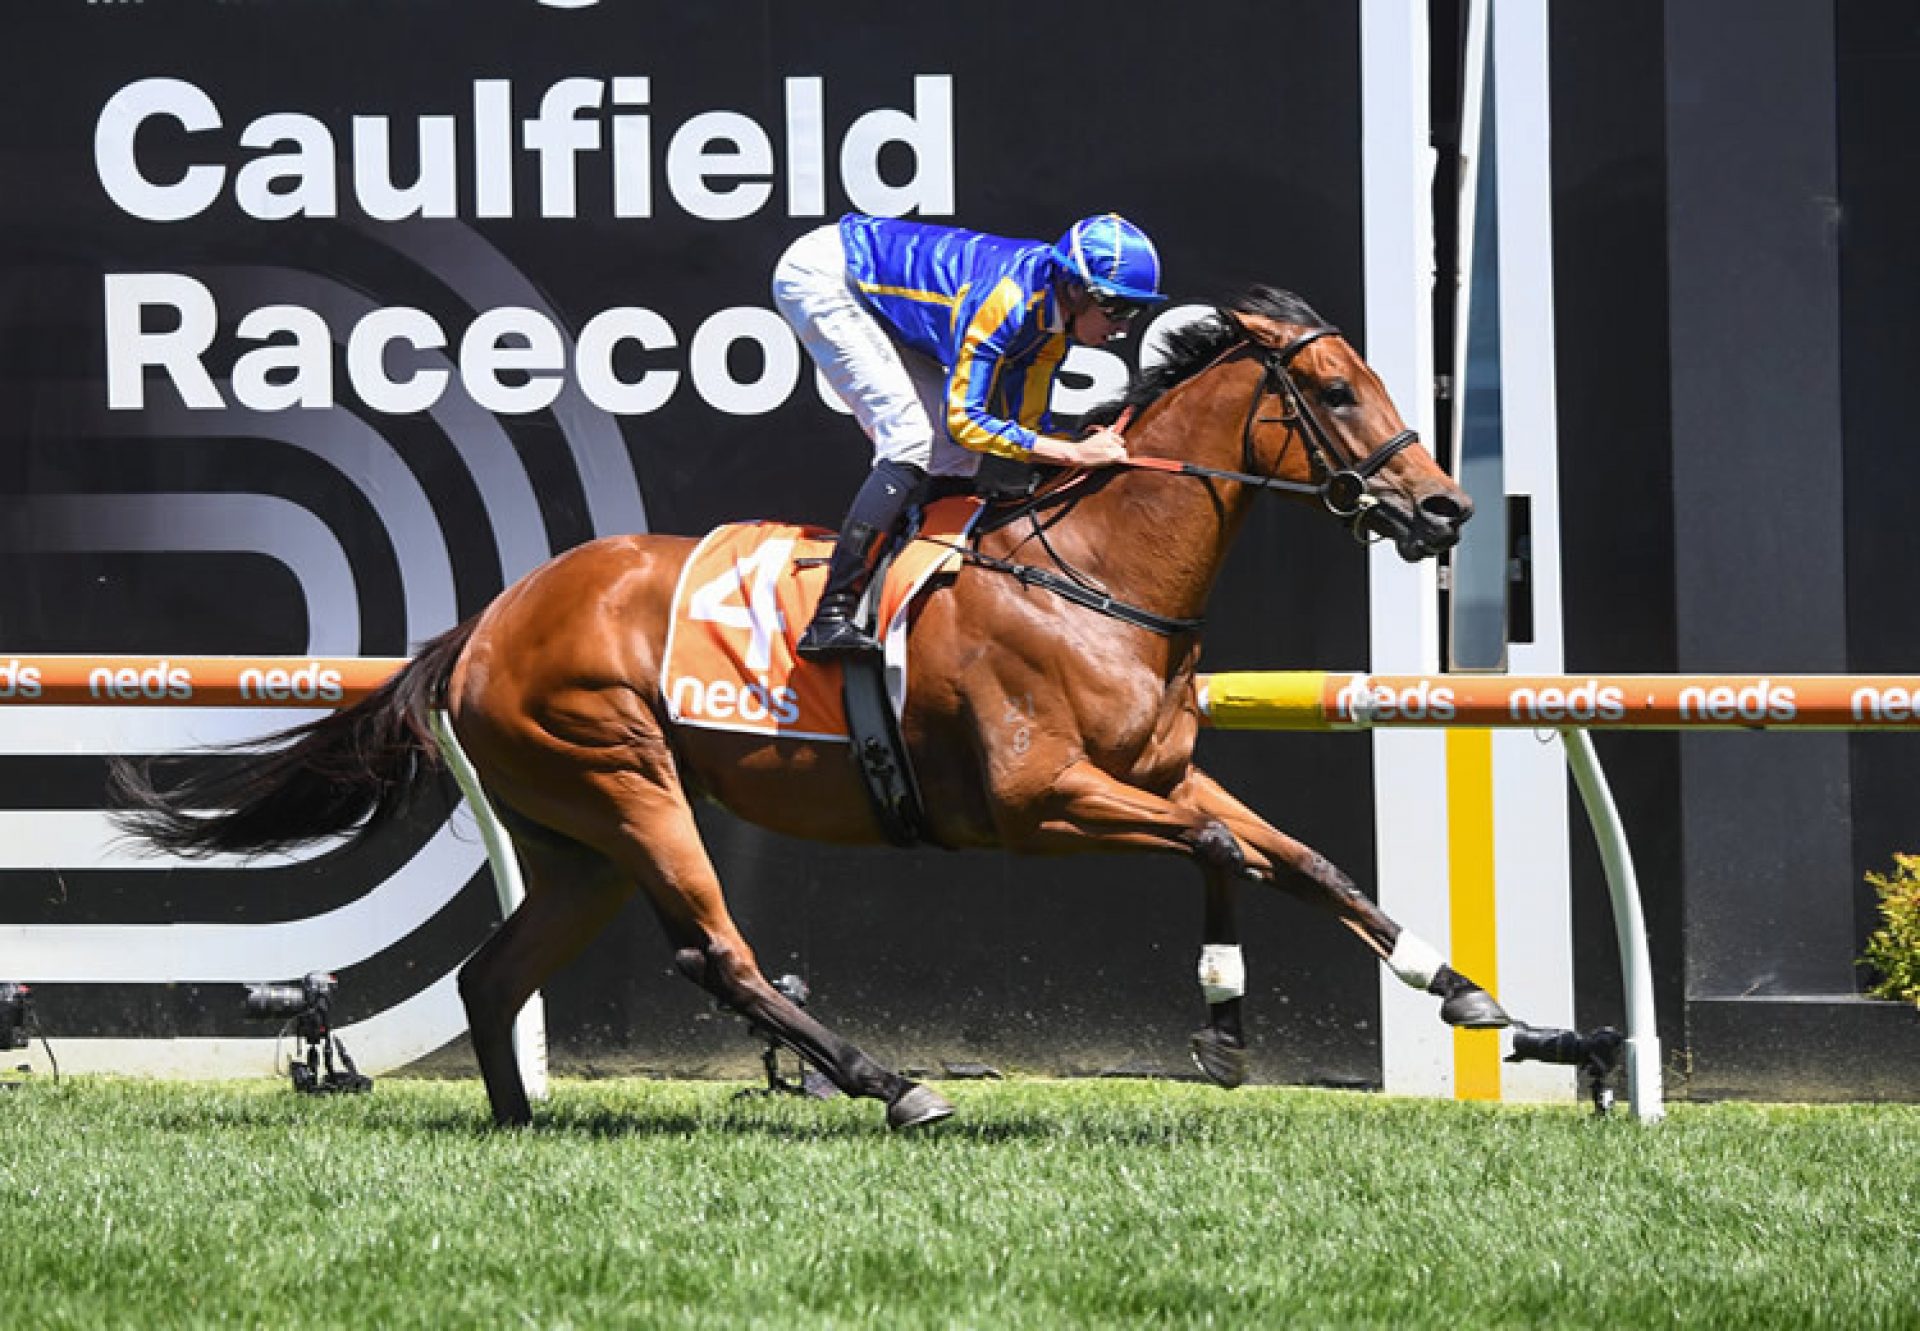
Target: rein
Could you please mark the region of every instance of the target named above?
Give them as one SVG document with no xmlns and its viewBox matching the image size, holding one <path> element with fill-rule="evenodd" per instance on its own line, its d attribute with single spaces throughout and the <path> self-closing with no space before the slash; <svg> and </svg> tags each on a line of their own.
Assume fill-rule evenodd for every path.
<svg viewBox="0 0 1920 1331">
<path fill-rule="evenodd" d="M 1038 587 L 1075 604 L 1166 637 L 1197 631 L 1204 626 L 1204 618 L 1172 617 L 1120 600 L 1075 568 L 1052 547 L 1039 513 L 1044 507 L 1062 506 L 1052 519 L 1056 521 L 1105 480 L 1090 469 L 1078 468 L 1063 473 L 1059 482 L 1019 501 L 1011 510 L 996 513 L 990 505 L 976 529 L 975 537 L 1009 526 L 1023 517 L 1030 520 L 1033 536 L 1065 574 L 987 554 L 977 548 L 923 536 L 916 539 L 931 541 L 959 554 L 964 562 L 1005 574 L 1028 586 Z"/>
</svg>

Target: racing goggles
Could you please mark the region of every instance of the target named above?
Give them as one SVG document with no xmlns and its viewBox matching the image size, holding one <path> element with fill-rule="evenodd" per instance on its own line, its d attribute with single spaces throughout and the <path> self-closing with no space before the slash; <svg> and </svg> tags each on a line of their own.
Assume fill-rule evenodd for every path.
<svg viewBox="0 0 1920 1331">
<path fill-rule="evenodd" d="M 1137 316 L 1145 307 L 1145 303 L 1114 294 L 1105 293 L 1089 288 L 1089 294 L 1094 305 L 1109 319 L 1119 322 L 1125 322 Z"/>
</svg>

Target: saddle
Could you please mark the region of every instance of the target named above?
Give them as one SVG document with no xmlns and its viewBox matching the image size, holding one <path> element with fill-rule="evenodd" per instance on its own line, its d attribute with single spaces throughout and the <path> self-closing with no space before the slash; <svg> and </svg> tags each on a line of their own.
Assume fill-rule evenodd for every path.
<svg viewBox="0 0 1920 1331">
<path fill-rule="evenodd" d="M 925 820 L 898 724 L 906 703 L 908 612 L 944 572 L 958 568 L 983 504 L 974 497 L 951 495 L 923 503 L 876 570 L 856 617 L 886 647 L 883 657 L 806 663 L 793 650 L 824 588 L 832 532 L 771 522 L 730 523 L 707 534 L 690 558 L 676 587 L 662 673 L 663 698 L 674 725 L 849 744 L 889 840 L 904 845 L 927 839 Z"/>
</svg>

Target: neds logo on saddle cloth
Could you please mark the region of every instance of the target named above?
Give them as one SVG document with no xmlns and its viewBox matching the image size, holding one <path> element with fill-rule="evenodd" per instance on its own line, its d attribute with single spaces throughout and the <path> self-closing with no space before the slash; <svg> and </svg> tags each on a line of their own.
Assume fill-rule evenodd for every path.
<svg viewBox="0 0 1920 1331">
<path fill-rule="evenodd" d="M 847 740 L 840 665 L 800 662 L 793 650 L 823 591 L 832 532 L 764 521 L 720 526 L 703 539 L 684 569 L 676 588 L 662 677 L 668 715 L 677 724 L 806 739 Z M 877 620 L 887 644 L 889 670 L 903 665 L 906 611 L 934 574 L 959 566 L 959 549 L 980 507 L 979 500 L 952 497 L 928 506 L 917 538 L 901 551 L 886 574 Z M 903 689 L 894 693 L 895 708 L 901 706 Z"/>
</svg>

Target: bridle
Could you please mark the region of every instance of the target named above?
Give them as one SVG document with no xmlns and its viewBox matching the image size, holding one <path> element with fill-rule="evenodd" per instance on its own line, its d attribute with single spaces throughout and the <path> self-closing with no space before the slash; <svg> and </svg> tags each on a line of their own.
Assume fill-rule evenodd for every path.
<svg viewBox="0 0 1920 1331">
<path fill-rule="evenodd" d="M 1262 357 L 1263 379 L 1249 404 L 1242 432 L 1242 470 L 1231 471 L 1173 459 L 1129 458 L 1121 466 L 1238 482 L 1252 487 L 1314 496 L 1361 540 L 1370 538 L 1364 528 L 1364 517 L 1380 503 L 1369 491 L 1368 481 L 1420 437 L 1413 430 L 1404 429 L 1361 457 L 1348 457 L 1324 426 L 1291 373 L 1292 362 L 1305 347 L 1339 331 L 1331 326 L 1309 330 L 1280 349 L 1263 349 L 1247 341 L 1222 352 L 1221 360 L 1250 348 Z M 1292 481 L 1260 472 L 1253 437 L 1258 424 L 1293 424 L 1306 442 L 1314 477 L 1310 482 Z M 1286 414 L 1275 417 L 1260 415 L 1260 407 L 1269 395 L 1278 395 L 1286 405 Z M 1115 428 L 1125 424 L 1125 415 Z"/>
<path fill-rule="evenodd" d="M 1311 329 L 1279 349 L 1264 348 L 1248 339 L 1223 350 L 1208 369 L 1251 349 L 1263 362 L 1262 380 L 1249 403 L 1242 431 L 1242 470 L 1232 471 L 1169 458 L 1128 457 L 1117 467 L 1230 481 L 1251 487 L 1314 496 L 1362 542 L 1378 538 L 1367 530 L 1366 517 L 1380 502 L 1369 493 L 1368 482 L 1398 454 L 1419 440 L 1416 432 L 1405 428 L 1363 456 L 1349 457 L 1323 425 L 1292 374 L 1291 363 L 1305 347 L 1339 331 L 1330 326 Z M 993 526 L 1000 526 L 1024 516 L 1032 522 L 1032 534 L 1063 573 L 989 556 L 976 548 L 953 547 L 969 562 L 998 571 L 1085 607 L 1164 636 L 1198 632 L 1204 619 L 1171 617 L 1120 601 L 1061 557 L 1049 541 L 1038 511 L 1044 502 L 1073 504 L 1088 491 L 1069 492 L 1097 473 L 1082 471 L 1071 475 L 1067 485 L 1028 498 Z M 1310 482 L 1292 481 L 1260 472 L 1254 439 L 1257 425 L 1292 424 L 1306 442 L 1314 477 Z M 1285 414 L 1276 417 L 1260 416 L 1260 408 L 1270 395 L 1278 395 L 1286 405 Z M 1114 422 L 1114 429 L 1123 430 L 1133 414 L 1130 407 Z"/>
</svg>

